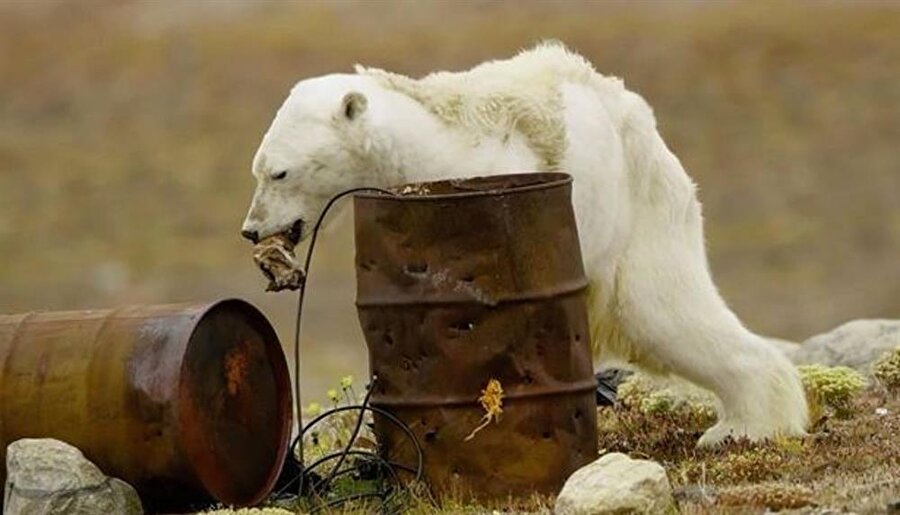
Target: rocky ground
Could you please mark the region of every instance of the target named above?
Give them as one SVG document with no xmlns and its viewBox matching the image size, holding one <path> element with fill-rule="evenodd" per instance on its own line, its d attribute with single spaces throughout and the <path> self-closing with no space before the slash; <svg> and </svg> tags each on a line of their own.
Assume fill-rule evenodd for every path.
<svg viewBox="0 0 900 515">
<path fill-rule="evenodd" d="M 900 513 L 900 351 L 896 321 L 858 321 L 817 337 L 789 350 L 796 361 L 808 362 L 810 356 L 820 356 L 819 363 L 801 367 L 814 422 L 807 436 L 754 444 L 746 441 L 731 441 L 712 449 L 697 449 L 696 440 L 716 419 L 711 395 L 684 382 L 634 375 L 619 386 L 619 401 L 615 406 L 598 408 L 598 434 L 600 453 L 608 457 L 619 452 L 637 461 L 597 467 L 592 477 L 570 482 L 559 498 L 533 498 L 516 505 L 475 506 L 449 502 L 436 507 L 425 499 L 413 499 L 409 512 L 425 514 L 466 513 L 551 513 L 577 513 L 577 502 L 594 503 L 594 510 L 580 513 L 665 513 L 656 502 L 671 487 L 670 512 L 697 514 L 782 512 L 804 514 L 849 513 Z M 341 513 L 366 513 L 366 507 L 350 508 Z M 609 494 L 595 495 L 604 485 Z M 570 497 L 576 501 L 563 503 L 561 499 Z M 658 475 L 651 466 L 661 468 Z"/>
<path fill-rule="evenodd" d="M 573 474 L 557 499 L 536 497 L 487 507 L 445 500 L 438 504 L 422 493 L 414 493 L 403 500 L 404 512 L 426 515 L 500 513 L 556 513 L 562 515 L 589 513 L 674 513 L 695 514 L 784 512 L 801 514 L 864 513 L 900 514 L 900 360 L 899 321 L 858 321 L 812 339 L 788 351 L 796 361 L 806 361 L 809 356 L 819 356 L 820 363 L 800 366 L 813 420 L 808 436 L 757 443 L 731 441 L 712 449 L 697 449 L 697 438 L 716 420 L 712 395 L 685 382 L 634 374 L 619 385 L 616 405 L 598 408 L 599 460 Z M 141 513 L 135 492 L 125 483 L 105 476 L 76 449 L 54 440 L 20 440 L 9 447 L 5 515 L 61 514 L 85 507 L 87 514 L 99 506 L 127 506 L 126 513 Z M 237 510 L 223 509 L 209 511 L 218 515 L 285 515 L 293 512 L 273 501 L 269 507 Z M 373 505 L 352 504 L 327 513 L 364 514 L 373 512 Z M 353 424 L 343 420 L 329 441 L 338 447 Z M 353 391 L 350 377 L 341 380 L 346 393 Z"/>
<path fill-rule="evenodd" d="M 423 515 L 501 513 L 552 513 L 559 515 L 619 513 L 672 513 L 695 514 L 784 512 L 802 514 L 871 513 L 900 514 L 900 330 L 900 321 L 856 321 L 788 350 L 795 361 L 806 361 L 809 356 L 819 356 L 819 363 L 799 366 L 809 402 L 812 422 L 807 437 L 777 439 L 767 442 L 729 441 L 715 448 L 696 448 L 697 439 L 716 420 L 712 395 L 683 381 L 634 374 L 619 385 L 616 405 L 598 408 L 599 459 L 572 475 L 557 499 L 536 497 L 488 507 L 445 500 L 437 504 L 422 490 L 403 499 L 403 512 Z M 9 446 L 4 515 L 90 513 L 116 506 L 116 513 L 140 514 L 137 495 L 126 483 L 105 476 L 77 450 L 59 441 L 48 440 L 20 440 Z M 220 515 L 281 515 L 298 511 L 294 505 L 272 502 L 269 507 L 237 510 L 221 509 L 208 512 Z M 320 445 L 341 447 L 355 422 L 345 420 L 333 428 L 335 433 L 308 449 L 314 454 Z M 364 514 L 373 512 L 373 505 L 351 504 L 326 513 Z M 345 377 L 341 384 L 349 403 L 353 379 Z"/>
<path fill-rule="evenodd" d="M 891 508 L 900 512 L 900 439 L 900 397 L 875 384 L 852 398 L 849 417 L 841 419 L 829 414 L 819 420 L 807 438 L 788 439 L 762 444 L 732 442 L 713 450 L 695 449 L 696 438 L 713 422 L 706 414 L 686 407 L 664 412 L 648 412 L 636 407 L 621 406 L 601 409 L 600 441 L 605 450 L 624 452 L 631 456 L 653 459 L 663 464 L 673 488 L 681 513 L 722 513 L 794 510 L 798 513 L 890 513 Z"/>
</svg>

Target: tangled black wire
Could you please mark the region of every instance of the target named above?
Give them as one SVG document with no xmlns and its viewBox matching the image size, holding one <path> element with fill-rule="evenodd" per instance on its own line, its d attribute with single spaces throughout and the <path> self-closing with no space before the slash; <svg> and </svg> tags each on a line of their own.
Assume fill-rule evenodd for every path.
<svg viewBox="0 0 900 515">
<path fill-rule="evenodd" d="M 372 376 L 362 403 L 336 407 L 319 414 L 304 427 L 302 417 L 302 407 L 299 375 L 300 365 L 300 333 L 305 292 L 309 277 L 311 261 L 320 228 L 329 210 L 343 197 L 359 192 L 374 192 L 394 196 L 392 192 L 378 188 L 364 187 L 342 191 L 330 199 L 316 221 L 307 251 L 303 270 L 306 280 L 299 290 L 294 339 L 294 393 L 298 432 L 289 449 L 287 460 L 295 476 L 282 483 L 275 495 L 276 499 L 292 498 L 307 499 L 312 513 L 336 507 L 352 501 L 375 500 L 380 503 L 377 507 L 379 513 L 385 514 L 402 513 L 405 503 L 405 483 L 399 478 L 400 471 L 412 475 L 413 485 L 420 482 L 423 470 L 423 452 L 421 446 L 410 428 L 393 414 L 370 404 L 370 399 L 379 378 Z M 354 448 L 367 413 L 377 415 L 399 428 L 407 437 L 415 449 L 417 458 L 415 467 L 390 461 L 378 452 Z M 308 465 L 304 463 L 304 436 L 319 424 L 343 413 L 358 412 L 352 433 L 341 450 L 323 455 Z M 336 479 L 348 477 L 353 481 L 366 481 L 375 483 L 376 489 L 344 493 L 336 493 Z M 326 473 L 319 472 L 331 464 Z"/>
</svg>

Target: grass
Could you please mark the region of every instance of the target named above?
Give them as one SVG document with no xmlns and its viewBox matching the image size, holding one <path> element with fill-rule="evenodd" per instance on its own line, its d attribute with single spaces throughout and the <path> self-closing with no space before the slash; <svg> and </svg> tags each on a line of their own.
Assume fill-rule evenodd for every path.
<svg viewBox="0 0 900 515">
<path fill-rule="evenodd" d="M 775 509 L 813 505 L 866 513 L 886 509 L 888 501 L 900 499 L 900 443 L 895 436 L 900 433 L 900 397 L 878 386 L 871 386 L 852 398 L 846 407 L 852 414 L 842 418 L 823 418 L 812 430 L 808 437 L 754 444 L 744 441 L 733 441 L 714 449 L 695 448 L 696 439 L 714 421 L 689 410 L 678 410 L 665 414 L 645 412 L 636 407 L 605 408 L 600 411 L 600 447 L 610 452 L 625 452 L 632 456 L 654 459 L 663 464 L 678 495 L 682 513 L 731 513 L 735 507 L 751 510 Z"/>
<path fill-rule="evenodd" d="M 699 449 L 695 446 L 698 437 L 714 420 L 703 410 L 680 408 L 667 411 L 645 411 L 637 404 L 600 408 L 598 412 L 599 445 L 603 452 L 623 452 L 632 457 L 652 459 L 663 465 L 674 489 L 679 511 L 684 514 L 763 513 L 767 511 L 827 509 L 860 513 L 883 513 L 890 503 L 900 500 L 900 416 L 900 395 L 872 384 L 849 401 L 850 414 L 844 418 L 825 418 L 819 421 L 807 437 L 752 444 L 746 441 L 730 441 L 713 449 Z M 410 498 L 408 513 L 427 515 L 503 513 L 551 514 L 554 498 L 536 497 L 491 505 L 478 505 L 447 499 L 436 505 L 427 495 L 419 493 Z M 369 513 L 372 505 L 356 504 L 332 512 L 349 515 Z M 221 515 L 229 515 L 236 512 L 222 511 Z"/>
<path fill-rule="evenodd" d="M 900 392 L 877 382 L 863 383 L 856 373 L 840 367 L 806 367 L 802 373 L 808 397 L 816 399 L 820 409 L 807 436 L 754 443 L 744 440 L 730 440 L 715 448 L 697 448 L 696 441 L 715 421 L 712 397 L 706 392 L 681 381 L 660 381 L 637 373 L 620 385 L 618 402 L 615 406 L 598 408 L 598 446 L 600 453 L 619 452 L 660 463 L 666 470 L 681 514 L 756 513 L 783 510 L 847 510 L 859 513 L 880 513 L 900 497 Z M 551 514 L 555 498 L 537 496 L 478 505 L 448 496 L 437 502 L 421 487 L 414 487 L 404 504 L 408 513 L 427 515 L 505 513 Z M 317 431 L 316 444 L 307 439 L 308 458 L 342 448 L 356 422 L 353 415 L 330 416 Z M 353 391 L 352 378 L 344 377 L 340 391 L 333 389 L 330 401 L 333 406 L 348 404 L 357 396 Z M 352 503 L 328 513 L 360 515 L 374 511 L 373 504 Z M 374 437 L 366 430 L 367 448 L 373 445 Z M 346 484 L 342 488 L 365 489 L 366 485 Z M 889 351 L 883 359 L 888 360 L 896 356 Z"/>
</svg>

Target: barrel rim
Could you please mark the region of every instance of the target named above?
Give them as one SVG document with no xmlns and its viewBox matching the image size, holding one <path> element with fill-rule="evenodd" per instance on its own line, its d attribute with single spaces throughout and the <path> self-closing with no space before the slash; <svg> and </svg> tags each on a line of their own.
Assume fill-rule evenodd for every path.
<svg viewBox="0 0 900 515">
<path fill-rule="evenodd" d="M 354 194 L 355 198 L 371 200 L 408 201 L 427 201 L 451 199 L 462 199 L 478 197 L 492 197 L 554 188 L 571 184 L 574 180 L 572 176 L 564 172 L 551 172 L 525 171 L 470 177 L 450 178 L 431 181 L 413 182 L 400 185 L 395 188 L 412 187 L 438 183 L 455 182 L 463 183 L 493 179 L 504 176 L 521 176 L 546 177 L 544 181 L 506 188 L 500 188 L 452 193 L 405 195 L 388 195 L 376 192 L 363 192 Z"/>
<path fill-rule="evenodd" d="M 270 494 L 276 483 L 286 460 L 293 422 L 293 417 L 289 370 L 285 358 L 273 364 L 277 375 L 286 378 L 288 386 L 283 392 L 284 396 L 280 403 L 284 422 L 279 432 L 280 443 L 273 466 L 256 494 L 246 499 L 237 499 L 223 493 L 214 482 L 210 482 L 209 477 L 194 461 L 187 464 L 204 490 L 220 502 L 236 506 L 250 506 L 258 504 Z M 184 372 L 186 364 L 187 347 L 193 339 L 195 333 L 208 314 L 229 305 L 238 305 L 246 313 L 262 322 L 262 326 L 270 331 L 278 350 L 282 350 L 280 340 L 274 328 L 262 312 L 250 302 L 234 297 L 220 299 L 206 304 L 201 304 L 182 352 L 181 370 L 174 402 L 174 408 L 178 418 L 177 423 L 180 427 L 178 442 L 189 458 L 188 449 L 193 447 L 185 441 L 187 433 L 182 426 L 184 422 L 181 400 L 182 385 L 187 376 Z M 270 346 L 267 338 L 266 347 Z"/>
</svg>

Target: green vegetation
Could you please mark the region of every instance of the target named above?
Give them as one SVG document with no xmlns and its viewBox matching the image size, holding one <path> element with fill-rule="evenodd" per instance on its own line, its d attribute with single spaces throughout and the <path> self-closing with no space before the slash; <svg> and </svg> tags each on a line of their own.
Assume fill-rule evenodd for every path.
<svg viewBox="0 0 900 515">
<path fill-rule="evenodd" d="M 843 418 L 823 416 L 805 438 L 788 438 L 754 444 L 743 440 L 728 442 L 715 449 L 696 448 L 696 440 L 715 420 L 704 415 L 703 401 L 678 399 L 665 403 L 666 409 L 646 409 L 647 403 L 639 399 L 654 399 L 653 390 L 647 388 L 645 377 L 638 380 L 643 393 L 636 395 L 633 382 L 624 383 L 626 400 L 614 407 L 600 409 L 598 413 L 600 448 L 607 452 L 623 452 L 633 456 L 657 460 L 664 466 L 676 491 L 682 513 L 713 513 L 756 512 L 801 507 L 809 504 L 866 513 L 883 511 L 887 503 L 900 495 L 900 448 L 900 400 L 873 386 L 861 388 L 859 375 L 839 368 L 818 367 L 803 373 L 809 392 L 821 400 L 824 415 L 841 413 Z M 692 491 L 703 491 L 703 495 L 688 495 Z"/>
<path fill-rule="evenodd" d="M 887 352 L 874 364 L 873 373 L 878 382 L 888 389 L 894 391 L 900 390 L 900 346 L 892 351 Z"/>
<path fill-rule="evenodd" d="M 852 413 L 852 398 L 867 385 L 865 378 L 853 369 L 846 367 L 829 367 L 821 365 L 805 365 L 799 367 L 810 408 L 810 420 L 816 423 L 824 414 L 825 409 L 833 412 L 838 418 L 848 418 Z"/>
<path fill-rule="evenodd" d="M 813 506 L 866 513 L 883 511 L 887 503 L 900 495 L 900 443 L 895 436 L 900 433 L 900 399 L 873 385 L 863 390 L 833 386 L 856 382 L 843 370 L 825 369 L 804 373 L 806 378 L 814 377 L 819 392 L 854 391 L 847 396 L 837 395 L 846 418 L 823 417 L 807 437 L 784 439 L 753 444 L 746 441 L 730 441 L 717 448 L 701 449 L 696 447 L 697 437 L 714 422 L 701 391 L 676 382 L 664 385 L 669 400 L 650 410 L 642 399 L 653 398 L 662 383 L 642 375 L 633 376 L 621 386 L 625 397 L 617 406 L 598 409 L 599 448 L 604 452 L 624 452 L 631 456 L 656 460 L 664 466 L 675 490 L 680 512 L 685 514 L 756 513 Z M 542 497 L 484 506 L 447 499 L 436 504 L 426 492 L 415 490 L 409 500 L 409 513 L 427 515 L 505 513 L 550 513 L 554 499 Z M 372 510 L 370 504 L 347 505 L 334 513 L 361 515 Z M 831 397 L 824 405 L 830 410 L 835 398 Z"/>
<path fill-rule="evenodd" d="M 618 401 L 623 405 L 629 408 L 638 410 L 646 415 L 669 415 L 689 417 L 698 421 L 706 421 L 711 425 L 716 416 L 715 405 L 715 400 L 712 394 L 683 381 L 673 379 L 665 382 L 640 373 L 629 376 L 618 388 Z"/>
<path fill-rule="evenodd" d="M 807 487 L 795 485 L 778 483 L 761 483 L 757 484 L 734 487 L 725 490 L 718 496 L 718 504 L 723 507 L 749 507 L 777 511 L 788 509 L 795 509 L 814 504 L 812 490 Z"/>
</svg>

